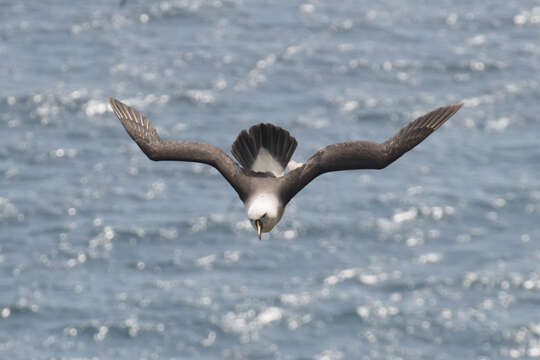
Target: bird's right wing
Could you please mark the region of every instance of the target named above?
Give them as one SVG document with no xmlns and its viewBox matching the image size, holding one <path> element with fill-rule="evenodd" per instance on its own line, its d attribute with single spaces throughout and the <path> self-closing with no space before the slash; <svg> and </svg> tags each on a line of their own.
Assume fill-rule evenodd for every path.
<svg viewBox="0 0 540 360">
<path fill-rule="evenodd" d="M 361 169 L 380 169 L 384 168 L 396 160 L 405 153 L 413 148 L 421 142 L 429 135 L 437 129 L 460 109 L 463 104 L 458 104 L 438 108 L 412 121 L 406 125 L 386 141 L 382 143 L 363 141 L 348 142 L 330 145 L 320 150 L 311 157 L 306 163 L 283 176 L 281 186 L 282 196 L 287 202 L 297 193 L 316 177 L 327 172 L 335 171 Z"/>
<path fill-rule="evenodd" d="M 249 182 L 242 169 L 224 152 L 220 149 L 210 144 L 190 141 L 162 141 L 152 123 L 145 116 L 134 109 L 113 98 L 108 98 L 114 112 L 123 125 L 125 129 L 130 136 L 150 159 L 156 161 L 167 160 L 205 163 L 214 167 L 219 171 L 236 191 L 243 201 L 248 193 L 246 187 Z"/>
</svg>

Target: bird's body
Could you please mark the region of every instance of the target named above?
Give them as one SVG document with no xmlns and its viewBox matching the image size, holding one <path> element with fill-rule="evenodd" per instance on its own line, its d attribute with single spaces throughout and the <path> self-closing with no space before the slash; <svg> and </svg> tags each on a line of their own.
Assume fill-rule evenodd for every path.
<svg viewBox="0 0 540 360">
<path fill-rule="evenodd" d="M 232 153 L 241 167 L 219 148 L 205 143 L 185 141 L 162 141 L 151 122 L 143 115 L 117 100 L 109 98 L 113 110 L 129 134 L 147 156 L 153 160 L 170 160 L 206 163 L 216 168 L 233 187 L 246 207 L 248 218 L 258 233 L 259 239 L 262 232 L 269 232 L 280 220 L 289 201 L 314 178 L 326 172 L 359 169 L 382 169 L 418 144 L 459 110 L 462 104 L 441 107 L 412 121 L 383 143 L 363 141 L 348 142 L 330 145 L 320 150 L 304 163 L 300 164 L 290 160 L 297 146 L 297 141 L 286 130 L 271 124 L 259 124 L 241 132 L 232 146 Z M 287 166 L 292 170 L 286 173 Z"/>
</svg>

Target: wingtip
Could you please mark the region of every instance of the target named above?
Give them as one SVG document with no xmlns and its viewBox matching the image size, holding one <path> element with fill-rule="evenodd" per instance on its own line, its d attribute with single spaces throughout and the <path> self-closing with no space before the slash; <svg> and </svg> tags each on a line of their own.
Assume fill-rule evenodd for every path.
<svg viewBox="0 0 540 360">
<path fill-rule="evenodd" d="M 452 106 L 453 107 L 453 111 L 452 115 L 453 115 L 459 111 L 464 105 L 464 103 L 458 103 Z"/>
<path fill-rule="evenodd" d="M 456 113 L 463 107 L 464 103 L 456 103 L 458 104 L 449 105 L 445 107 L 450 110 L 453 113 L 450 116 L 450 117 Z"/>
<path fill-rule="evenodd" d="M 114 112 L 115 109 L 115 104 L 119 101 L 114 98 L 107 96 L 106 97 L 106 98 L 111 107 Z"/>
<path fill-rule="evenodd" d="M 116 103 L 120 103 L 120 101 L 115 98 L 108 96 L 106 96 L 107 99 L 110 104 L 113 105 Z"/>
<path fill-rule="evenodd" d="M 454 111 L 454 113 L 458 111 L 460 108 L 464 106 L 464 103 L 460 102 L 462 103 L 449 104 L 445 106 L 442 106 L 439 108 L 435 110 L 446 109 L 450 110 L 450 109 Z"/>
<path fill-rule="evenodd" d="M 435 130 L 442 126 L 442 125 L 460 110 L 460 109 L 463 105 L 463 103 L 458 103 L 453 105 L 449 105 L 445 107 L 439 108 L 442 109 L 446 109 L 444 114 L 435 122 L 434 130 L 435 128 Z"/>
</svg>

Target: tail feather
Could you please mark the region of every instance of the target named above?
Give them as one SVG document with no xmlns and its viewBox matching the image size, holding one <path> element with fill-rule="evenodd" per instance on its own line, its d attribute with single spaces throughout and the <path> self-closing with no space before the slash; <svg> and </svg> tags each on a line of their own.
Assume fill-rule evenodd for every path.
<svg viewBox="0 0 540 360">
<path fill-rule="evenodd" d="M 254 165 L 258 159 L 258 156 L 263 153 L 260 149 L 265 149 L 271 156 L 273 160 L 281 166 L 283 172 L 296 148 L 297 142 L 295 138 L 287 131 L 277 126 L 267 123 L 253 126 L 249 129 L 249 132 L 245 130 L 241 131 L 234 143 L 232 145 L 232 154 L 244 168 L 252 170 Z M 274 172 L 270 167 L 266 171 Z"/>
<path fill-rule="evenodd" d="M 249 135 L 246 130 L 243 130 L 238 136 L 236 140 L 232 146 L 232 154 L 238 161 L 243 166 L 249 168 L 246 164 L 252 164 L 255 160 L 257 149 L 255 143 Z"/>
</svg>

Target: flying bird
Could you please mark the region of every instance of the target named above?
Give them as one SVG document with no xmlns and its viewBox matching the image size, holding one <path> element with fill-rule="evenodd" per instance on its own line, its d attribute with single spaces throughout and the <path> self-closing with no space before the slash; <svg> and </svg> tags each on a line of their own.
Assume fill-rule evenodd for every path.
<svg viewBox="0 0 540 360">
<path fill-rule="evenodd" d="M 242 130 L 232 145 L 231 151 L 238 164 L 222 150 L 210 144 L 190 141 L 162 141 L 153 125 L 143 114 L 115 99 L 108 98 L 114 112 L 130 136 L 150 159 L 156 161 L 168 160 L 204 163 L 215 167 L 234 189 L 246 207 L 247 215 L 260 240 L 262 232 L 270 232 L 280 220 L 288 203 L 293 197 L 316 177 L 325 173 L 335 171 L 363 169 L 383 169 L 420 143 L 429 135 L 441 126 L 464 105 L 458 104 L 440 107 L 410 122 L 384 142 L 357 141 L 340 143 L 327 146 L 319 150 L 304 163 L 297 163 L 290 160 L 297 146 L 297 141 L 289 132 L 276 125 L 265 123 L 252 126 L 248 131 Z"/>
</svg>

